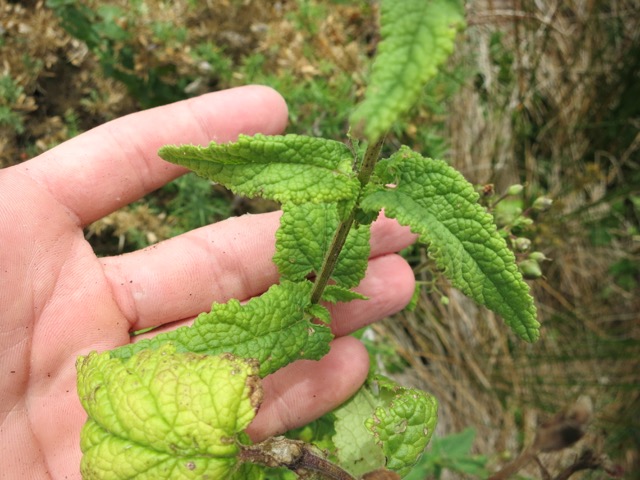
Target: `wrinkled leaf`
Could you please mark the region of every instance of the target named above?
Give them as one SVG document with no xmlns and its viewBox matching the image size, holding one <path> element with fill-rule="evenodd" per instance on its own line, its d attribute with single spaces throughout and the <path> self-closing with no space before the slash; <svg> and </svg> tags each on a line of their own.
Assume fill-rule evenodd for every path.
<svg viewBox="0 0 640 480">
<path fill-rule="evenodd" d="M 373 376 L 349 401 L 334 411 L 335 420 L 333 441 L 341 465 L 356 477 L 366 472 L 385 467 L 404 476 L 418 460 L 430 439 L 437 421 L 437 402 L 432 396 L 419 390 L 404 388 L 381 376 Z"/>
<path fill-rule="evenodd" d="M 199 315 L 192 326 L 183 327 L 113 350 L 111 356 L 125 358 L 138 351 L 148 348 L 154 349 L 167 342 L 173 343 L 179 352 L 207 353 L 211 355 L 226 352 L 245 358 L 255 358 L 260 364 L 260 375 L 263 377 L 298 359 L 319 359 L 329 351 L 328 345 L 333 337 L 328 326 L 311 323 L 312 315 L 307 311 L 310 306 L 309 296 L 312 286 L 310 282 L 291 283 L 286 281 L 281 284 L 272 286 L 267 292 L 243 304 L 234 299 L 224 304 L 214 304 L 210 312 Z"/>
<path fill-rule="evenodd" d="M 399 115 L 408 110 L 415 102 L 425 83 L 436 75 L 438 66 L 443 63 L 453 50 L 456 31 L 463 25 L 463 5 L 457 0 L 381 0 L 381 39 L 364 100 L 351 116 L 351 123 L 358 129 L 363 128 L 365 136 L 369 141 L 374 142 L 395 122 Z"/>
<path fill-rule="evenodd" d="M 299 205 L 284 204 L 280 227 L 276 233 L 276 253 L 273 258 L 283 278 L 294 281 L 305 279 L 309 274 L 319 272 L 329 249 L 339 222 L 339 215 L 335 204 L 313 204 L 308 203 Z M 348 288 L 356 286 L 364 276 L 367 266 L 370 248 L 369 244 L 370 230 L 369 225 L 350 230 L 344 247 L 339 255 L 337 263 L 331 277 L 337 285 Z"/>
<path fill-rule="evenodd" d="M 402 476 L 406 475 L 419 459 L 430 440 L 437 422 L 437 403 L 434 397 L 420 390 L 401 387 L 385 377 L 375 376 L 372 382 L 372 388 L 377 389 L 381 405 L 376 408 L 372 417 L 366 420 L 365 425 L 373 434 L 377 444 L 381 446 L 387 460 L 386 467 L 398 473 Z"/>
<path fill-rule="evenodd" d="M 461 174 L 442 161 L 425 158 L 405 146 L 390 158 L 379 162 L 376 168 L 378 189 L 369 191 L 361 203 L 362 209 L 376 211 L 384 207 L 386 215 L 397 219 L 401 224 L 410 226 L 412 230 L 420 235 L 422 241 L 429 243 L 429 252 L 454 286 L 479 303 L 484 305 L 502 316 L 506 322 L 520 337 L 528 341 L 535 341 L 539 335 L 539 324 L 536 319 L 536 309 L 528 287 L 519 271 L 513 254 L 497 231 L 492 218 L 477 202 L 478 195 Z"/>
<path fill-rule="evenodd" d="M 99 354 L 94 352 L 77 360 L 78 393 L 88 418 L 81 435 L 82 462 L 81 468 L 84 479 L 195 479 L 260 478 L 260 474 L 251 467 L 240 465 L 237 458 L 240 441 L 247 442 L 243 431 L 253 419 L 262 399 L 262 392 L 256 363 L 229 355 L 211 356 L 177 352 L 175 346 L 166 343 L 159 349 L 142 351 L 125 360 L 111 357 L 108 352 Z"/>
<path fill-rule="evenodd" d="M 346 145 L 332 140 L 298 135 L 268 136 L 258 134 L 254 136 L 240 135 L 237 141 L 224 144 L 211 143 L 208 147 L 190 146 L 164 146 L 159 151 L 160 158 L 188 168 L 199 174 L 225 186 L 237 194 L 247 196 L 260 196 L 281 202 L 304 203 L 315 203 L 353 200 L 357 195 L 359 184 L 352 170 L 353 155 Z"/>
</svg>

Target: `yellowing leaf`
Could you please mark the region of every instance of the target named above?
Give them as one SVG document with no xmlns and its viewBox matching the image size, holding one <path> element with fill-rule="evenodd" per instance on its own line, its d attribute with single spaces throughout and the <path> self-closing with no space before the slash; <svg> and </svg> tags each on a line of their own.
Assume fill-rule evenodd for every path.
<svg viewBox="0 0 640 480">
<path fill-rule="evenodd" d="M 364 385 L 354 396 L 333 412 L 335 420 L 334 426 L 335 432 L 333 439 L 340 465 L 356 476 L 360 476 L 368 472 L 384 466 L 385 460 L 383 451 L 376 443 L 375 439 L 365 425 L 365 421 L 371 417 L 378 403 L 376 398 Z"/>
<path fill-rule="evenodd" d="M 377 375 L 369 383 L 372 389 L 378 392 L 379 404 L 370 418 L 366 420 L 365 425 L 373 434 L 376 442 L 383 450 L 386 461 L 385 467 L 396 472 L 403 476 L 409 473 L 412 467 L 419 459 L 430 440 L 437 422 L 437 402 L 434 397 L 422 391 L 403 387 L 384 377 Z"/>
<path fill-rule="evenodd" d="M 79 398 L 89 417 L 81 436 L 82 461 L 81 470 L 84 479 L 196 479 L 259 478 L 251 467 L 242 466 L 237 459 L 240 440 L 246 441 L 243 431 L 253 419 L 263 397 L 257 363 L 229 355 L 211 356 L 176 352 L 175 346 L 166 343 L 159 349 L 142 351 L 125 360 L 111 357 L 108 352 L 99 354 L 94 352 L 77 360 Z"/>
</svg>

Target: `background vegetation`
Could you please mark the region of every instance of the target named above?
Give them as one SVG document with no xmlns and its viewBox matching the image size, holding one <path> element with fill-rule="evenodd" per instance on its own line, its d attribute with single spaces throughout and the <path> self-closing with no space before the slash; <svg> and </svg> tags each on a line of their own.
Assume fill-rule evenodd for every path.
<svg viewBox="0 0 640 480">
<path fill-rule="evenodd" d="M 457 434 L 458 452 L 434 440 L 433 451 L 414 478 L 454 471 L 481 474 L 484 468 L 492 470 L 530 444 L 541 421 L 584 395 L 591 397 L 594 413 L 586 437 L 573 448 L 540 457 L 550 472 L 557 472 L 585 448 L 607 455 L 633 479 L 640 473 L 640 355 L 640 5 L 635 0 L 477 0 L 467 4 L 467 30 L 460 36 L 457 51 L 442 73 L 425 88 L 420 103 L 390 137 L 388 149 L 407 143 L 425 155 L 446 159 L 479 187 L 507 235 L 532 241 L 517 254 L 525 261 L 530 251 L 541 251 L 550 260 L 541 262 L 543 276 L 532 283 L 543 325 L 542 341 L 530 346 L 515 340 L 492 314 L 470 303 L 436 276 L 423 246 L 405 252 L 425 287 L 418 295 L 416 308 L 375 327 L 368 337 L 378 364 L 404 382 L 432 391 L 441 403 L 438 435 Z M 343 140 L 353 98 L 359 98 L 377 42 L 375 1 L 125 0 L 0 1 L 0 167 L 20 162 L 105 121 L 137 110 L 236 85 L 256 82 L 273 86 L 287 98 L 291 112 L 289 131 Z M 237 198 L 194 176 L 183 177 L 144 199 L 87 227 L 86 236 L 101 256 L 129 251 L 234 214 L 277 208 L 274 204 Z M 521 193 L 500 199 L 513 183 L 525 186 Z M 542 195 L 554 200 L 546 211 L 533 204 Z M 521 475 L 541 478 L 535 463 Z M 602 478 L 602 471 L 585 474 L 585 478 Z"/>
</svg>

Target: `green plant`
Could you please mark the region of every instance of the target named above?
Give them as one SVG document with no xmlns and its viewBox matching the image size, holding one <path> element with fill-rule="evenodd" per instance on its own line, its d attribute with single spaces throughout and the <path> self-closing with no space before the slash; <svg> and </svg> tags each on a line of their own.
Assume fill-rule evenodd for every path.
<svg viewBox="0 0 640 480">
<path fill-rule="evenodd" d="M 13 108 L 23 93 L 23 88 L 18 85 L 13 78 L 7 75 L 2 75 L 0 78 L 0 128 L 7 127 L 11 130 L 19 134 L 24 133 L 24 124 L 22 115 Z"/>
<path fill-rule="evenodd" d="M 440 479 L 444 471 L 450 471 L 466 475 L 472 478 L 486 478 L 490 475 L 486 468 L 487 457 L 470 454 L 476 431 L 470 428 L 461 432 L 434 439 L 428 450 L 405 479 L 410 480 L 423 480 L 427 478 Z"/>
<path fill-rule="evenodd" d="M 89 418 L 82 432 L 82 473 L 89 478 L 262 478 L 264 466 L 286 468 L 298 474 L 337 479 L 370 478 L 371 473 L 385 468 L 389 479 L 408 474 L 431 438 L 436 422 L 437 401 L 427 393 L 401 386 L 374 373 L 354 397 L 322 420 L 323 429 L 303 429 L 288 437 L 275 437 L 252 445 L 245 432 L 262 400 L 260 379 L 298 359 L 318 359 L 328 352 L 330 312 L 321 302 L 342 302 L 364 298 L 353 290 L 365 275 L 369 253 L 369 226 L 381 210 L 414 230 L 429 246 L 431 256 L 453 285 L 478 302 L 498 312 L 521 338 L 533 342 L 538 336 L 535 306 L 510 250 L 493 223 L 493 218 L 477 202 L 479 196 L 463 176 L 444 162 L 426 158 L 404 146 L 387 158 L 379 159 L 386 132 L 411 105 L 453 49 L 455 33 L 462 24 L 462 6 L 456 0 L 386 0 L 381 3 L 382 40 L 365 97 L 349 118 L 355 130 L 348 145 L 333 140 L 297 135 L 239 137 L 236 142 L 204 146 L 164 146 L 159 153 L 162 158 L 187 167 L 243 196 L 259 196 L 281 202 L 283 211 L 273 259 L 281 275 L 281 283 L 243 304 L 234 299 L 200 315 L 193 324 L 104 353 L 91 353 L 78 359 L 78 393 Z"/>
<path fill-rule="evenodd" d="M 134 23 L 136 11 L 144 7 L 138 2 L 133 2 L 129 11 L 114 5 L 106 4 L 98 6 L 95 10 L 76 0 L 47 0 L 46 5 L 53 10 L 60 19 L 63 27 L 69 34 L 85 43 L 90 51 L 95 54 L 106 77 L 110 77 L 124 84 L 135 99 L 145 108 L 183 99 L 187 96 L 184 90 L 190 79 L 182 78 L 175 80 L 176 74 L 175 66 L 166 62 L 158 62 L 145 70 L 139 69 L 138 58 L 143 54 L 136 42 L 136 36 L 129 25 Z M 167 24 L 153 23 L 151 27 L 153 39 L 164 43 L 184 40 L 185 32 L 183 28 L 170 28 Z"/>
</svg>

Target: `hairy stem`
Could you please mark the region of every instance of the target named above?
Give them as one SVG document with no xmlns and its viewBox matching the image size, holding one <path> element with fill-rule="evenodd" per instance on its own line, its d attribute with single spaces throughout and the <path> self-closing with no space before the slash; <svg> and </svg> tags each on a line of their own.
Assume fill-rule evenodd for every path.
<svg viewBox="0 0 640 480">
<path fill-rule="evenodd" d="M 318 303 L 337 263 L 339 255 L 343 247 L 349 232 L 355 219 L 356 210 L 358 206 L 358 202 L 356 202 L 353 207 L 347 218 L 340 222 L 316 279 L 311 295 L 311 303 Z M 368 146 L 359 172 L 357 177 L 361 186 L 361 191 L 368 183 L 372 174 L 386 136 L 383 135 L 378 141 Z"/>
</svg>

